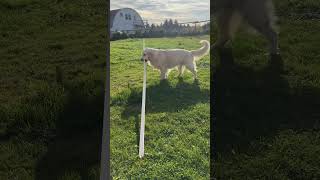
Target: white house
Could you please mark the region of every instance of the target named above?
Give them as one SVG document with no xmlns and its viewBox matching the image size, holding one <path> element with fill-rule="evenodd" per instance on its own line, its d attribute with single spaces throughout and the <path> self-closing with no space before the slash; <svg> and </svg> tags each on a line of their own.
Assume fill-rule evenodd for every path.
<svg viewBox="0 0 320 180">
<path fill-rule="evenodd" d="M 112 10 L 110 12 L 110 32 L 111 34 L 115 32 L 122 32 L 128 34 L 133 34 L 138 31 L 143 31 L 145 27 L 142 19 L 138 12 L 133 9 L 129 8 L 124 8 L 120 9 Z"/>
</svg>

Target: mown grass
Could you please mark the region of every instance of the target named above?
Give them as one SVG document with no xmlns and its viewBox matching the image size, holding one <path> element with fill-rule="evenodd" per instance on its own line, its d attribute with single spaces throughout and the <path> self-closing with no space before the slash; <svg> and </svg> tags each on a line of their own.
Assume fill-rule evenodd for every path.
<svg viewBox="0 0 320 180">
<path fill-rule="evenodd" d="M 278 1 L 274 1 L 277 13 L 283 16 L 287 15 L 295 15 L 305 13 L 303 14 L 310 13 L 319 14 L 320 12 L 319 10 L 320 2 L 316 0 L 308 0 L 304 1 L 294 0 L 280 0 Z"/>
<path fill-rule="evenodd" d="M 280 36 L 280 47 L 282 60 L 275 64 L 270 63 L 267 51 L 267 41 L 259 35 L 249 34 L 241 31 L 233 42 L 233 51 L 235 62 L 233 69 L 222 66 L 216 56 L 213 57 L 213 71 L 215 78 L 214 82 L 216 122 L 214 128 L 214 140 L 216 144 L 216 155 L 213 164 L 213 171 L 218 179 L 319 179 L 320 165 L 318 156 L 320 145 L 319 147 L 320 95 L 320 66 L 319 62 L 320 36 L 318 32 L 320 28 L 319 19 L 309 18 L 301 19 L 299 13 L 317 13 L 313 7 L 319 8 L 318 1 L 309 1 L 299 2 L 283 0 L 276 2 L 277 10 L 284 12 L 279 18 Z"/>
<path fill-rule="evenodd" d="M 67 1 L 61 0 L 57 1 L 21 0 L 0 1 L 0 112 L 0 179 L 98 179 L 99 175 L 101 130 L 105 84 L 106 46 L 106 2 L 97 0 L 91 1 Z M 57 83 L 57 66 L 63 74 L 58 73 L 62 78 Z"/>
<path fill-rule="evenodd" d="M 0 5 L 0 174 L 0 179 L 98 179 L 102 113 L 103 109 L 103 96 L 105 76 L 106 2 L 97 0 L 91 1 L 59 0 L 55 1 L 23 0 L 1 0 Z M 304 14 L 319 14 L 319 1 L 315 0 L 302 1 L 282 0 L 275 1 L 277 11 L 280 16 L 280 44 L 284 65 L 281 73 L 269 69 L 265 48 L 266 42 L 262 37 L 241 32 L 234 41 L 235 71 L 227 74 L 214 56 L 213 72 L 216 76 L 214 89 L 217 98 L 214 102 L 217 118 L 213 140 L 217 145 L 217 159 L 213 162 L 217 179 L 319 179 L 319 104 L 320 100 L 319 67 L 319 20 L 313 15 L 304 16 Z M 110 62 L 115 71 L 111 74 L 112 120 L 112 172 L 115 177 L 172 177 L 195 179 L 207 178 L 209 165 L 208 139 L 209 89 L 209 60 L 199 61 L 200 85 L 193 84 L 190 74 L 186 74 L 182 82 L 175 78 L 176 73 L 171 74 L 168 84 L 158 84 L 158 72 L 148 70 L 148 96 L 146 140 L 146 158 L 142 161 L 138 159 L 138 137 L 142 76 L 142 65 L 138 61 L 141 44 L 139 40 L 127 40 L 114 43 L 115 49 L 123 49 L 112 56 L 120 58 Z M 179 47 L 189 49 L 198 48 L 197 39 L 178 38 L 176 39 L 152 39 L 146 41 L 150 46 L 164 48 Z M 61 67 L 63 74 L 63 83 L 56 83 L 56 66 Z M 214 32 L 211 37 L 216 37 Z"/>
<path fill-rule="evenodd" d="M 193 81 L 191 73 L 186 71 L 182 79 L 177 79 L 177 71 L 172 71 L 167 81 L 160 83 L 159 79 L 160 75 L 158 71 L 153 71 L 151 67 L 148 68 L 146 108 L 146 120 L 145 157 L 139 160 L 138 153 L 142 87 L 143 65 L 140 59 L 142 52 L 142 39 L 135 39 L 133 40 L 127 40 L 115 41 L 111 43 L 111 111 L 110 115 L 111 125 L 111 171 L 114 179 L 136 178 L 181 179 L 209 179 L 209 152 L 210 94 L 210 63 L 208 56 L 198 62 L 199 84 Z M 160 48 L 164 49 L 171 48 L 196 49 L 200 47 L 199 41 L 202 39 L 209 39 L 209 36 L 196 37 L 158 38 L 145 39 L 146 47 Z"/>
</svg>

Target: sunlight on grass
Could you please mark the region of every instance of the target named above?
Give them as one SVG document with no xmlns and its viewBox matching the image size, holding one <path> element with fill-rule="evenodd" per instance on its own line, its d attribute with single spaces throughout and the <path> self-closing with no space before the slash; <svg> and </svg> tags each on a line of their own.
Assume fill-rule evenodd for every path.
<svg viewBox="0 0 320 180">
<path fill-rule="evenodd" d="M 159 78 L 159 72 L 148 68 L 146 107 L 146 122 L 145 155 L 144 159 L 138 159 L 138 148 L 141 102 L 143 66 L 140 60 L 142 49 L 142 42 L 139 38 L 135 40 L 126 40 L 116 41 L 111 43 L 111 156 L 111 168 L 113 177 L 122 179 L 127 177 L 136 178 L 172 178 L 205 179 L 209 179 L 209 122 L 210 113 L 209 94 L 210 76 L 209 55 L 198 61 L 199 85 L 193 83 L 192 74 L 186 71 L 182 80 L 177 78 L 177 72 L 172 70 L 167 83 L 160 83 Z M 145 39 L 146 47 L 161 48 L 181 48 L 190 50 L 200 48 L 199 40 L 204 39 L 209 39 L 209 36 L 196 37 L 158 38 Z"/>
</svg>

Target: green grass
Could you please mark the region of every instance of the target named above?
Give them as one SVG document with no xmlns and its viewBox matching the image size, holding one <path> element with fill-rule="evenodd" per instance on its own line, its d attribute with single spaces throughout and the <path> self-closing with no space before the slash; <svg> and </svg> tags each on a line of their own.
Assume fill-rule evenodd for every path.
<svg viewBox="0 0 320 180">
<path fill-rule="evenodd" d="M 106 2 L 97 0 L 90 1 L 62 0 L 55 1 L 43 0 L 1 0 L 0 6 L 0 179 L 99 179 L 101 129 L 105 81 L 106 37 Z M 215 103 L 217 122 L 215 128 L 215 137 L 217 158 L 213 164 L 218 179 L 319 179 L 319 134 L 320 70 L 319 61 L 320 23 L 306 17 L 299 21 L 301 15 L 310 13 L 319 14 L 319 1 L 275 0 L 277 10 L 280 15 L 280 46 L 284 63 L 283 72 L 271 71 L 267 61 L 266 41 L 262 37 L 241 32 L 234 41 L 235 71 L 225 74 L 216 57 L 213 57 L 213 71 L 216 76 L 215 90 L 216 94 Z M 191 73 L 186 73 L 181 83 L 176 77 L 176 71 L 170 75 L 168 83 L 159 84 L 159 73 L 148 68 L 148 75 L 146 133 L 146 155 L 144 160 L 138 160 L 138 132 L 139 128 L 142 78 L 142 65 L 139 59 L 141 51 L 141 40 L 125 40 L 113 42 L 111 47 L 119 50 L 112 52 L 111 71 L 111 113 L 112 173 L 115 178 L 137 177 L 150 177 L 192 179 L 207 179 L 209 170 L 209 56 L 198 63 L 200 84 L 193 84 Z M 163 48 L 181 48 L 192 49 L 200 47 L 197 37 L 171 39 L 146 39 L 147 46 Z M 56 66 L 61 67 L 63 74 L 63 83 L 56 83 Z M 217 33 L 212 33 L 211 38 L 215 39 Z"/>
<path fill-rule="evenodd" d="M 319 13 L 320 2 L 316 0 L 307 0 L 303 1 L 295 0 L 277 0 L 279 1 L 274 1 L 276 8 L 276 12 L 281 15 L 283 16 L 286 15 L 293 15 L 310 13 L 319 14 L 320 12 Z"/>
<path fill-rule="evenodd" d="M 210 66 L 209 55 L 198 62 L 198 68 L 199 84 L 193 82 L 192 75 L 187 69 L 181 80 L 177 78 L 177 71 L 172 71 L 167 82 L 160 83 L 160 73 L 148 67 L 146 106 L 146 116 L 145 157 L 139 160 L 138 150 L 140 122 L 142 85 L 143 65 L 140 59 L 142 52 L 142 39 L 116 41 L 111 43 L 111 137 L 111 171 L 114 179 L 135 178 L 186 179 L 209 179 L 209 142 L 210 104 L 209 100 L 210 94 Z M 209 36 L 196 37 L 160 38 L 145 39 L 146 47 L 160 48 L 164 49 L 171 48 L 196 49 L 200 47 L 199 41 L 202 39 L 209 39 Z"/>
<path fill-rule="evenodd" d="M 99 179 L 101 133 L 105 82 L 106 38 L 106 2 L 97 0 L 91 1 L 72 1 L 6 0 L 0 2 L 0 119 L 0 179 Z M 62 71 L 63 83 L 56 83 L 56 67 L 60 67 Z"/>
<path fill-rule="evenodd" d="M 320 165 L 318 155 L 320 148 L 319 144 L 320 98 L 320 65 L 319 61 L 320 41 L 320 25 L 318 20 L 306 19 L 301 20 L 298 16 L 286 16 L 292 13 L 315 13 L 313 6 L 319 7 L 318 1 L 308 1 L 300 2 L 283 0 L 276 3 L 277 9 L 286 13 L 279 17 L 280 37 L 280 48 L 283 64 L 268 64 L 267 41 L 259 35 L 250 34 L 241 31 L 235 38 L 233 42 L 233 52 L 235 60 L 235 67 L 231 71 L 222 66 L 216 56 L 213 57 L 213 71 L 215 75 L 214 88 L 216 99 L 215 103 L 216 111 L 216 122 L 214 128 L 214 140 L 216 144 L 216 158 L 213 163 L 216 179 L 320 179 Z M 213 33 L 212 38 L 217 37 Z"/>
</svg>

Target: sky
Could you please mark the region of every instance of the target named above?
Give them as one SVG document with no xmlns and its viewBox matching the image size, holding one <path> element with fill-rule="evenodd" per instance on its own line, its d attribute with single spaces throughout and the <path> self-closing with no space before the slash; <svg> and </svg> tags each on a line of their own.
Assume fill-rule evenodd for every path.
<svg viewBox="0 0 320 180">
<path fill-rule="evenodd" d="M 129 8 L 135 9 L 141 16 L 143 20 L 148 20 L 149 25 L 152 23 L 159 24 L 166 19 L 176 19 L 180 22 L 188 22 L 192 21 L 209 20 L 210 18 L 210 0 L 111 0 L 110 9 Z"/>
</svg>

